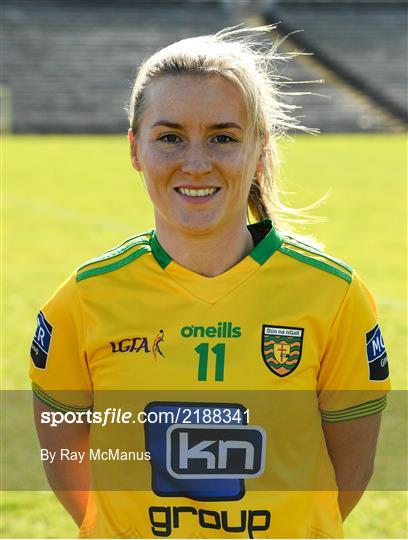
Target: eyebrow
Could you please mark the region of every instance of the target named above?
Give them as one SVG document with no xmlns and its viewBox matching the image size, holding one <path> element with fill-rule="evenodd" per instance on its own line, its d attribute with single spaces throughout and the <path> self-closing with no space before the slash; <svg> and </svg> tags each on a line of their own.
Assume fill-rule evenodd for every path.
<svg viewBox="0 0 408 540">
<path fill-rule="evenodd" d="M 223 123 L 214 124 L 209 126 L 210 129 L 232 129 L 230 128 L 237 129 L 243 131 L 242 127 L 237 124 L 233 122 L 225 122 Z M 159 120 L 152 125 L 152 129 L 153 128 L 160 126 L 168 127 L 174 129 L 183 129 L 183 126 L 180 124 L 172 122 L 165 120 Z"/>
</svg>

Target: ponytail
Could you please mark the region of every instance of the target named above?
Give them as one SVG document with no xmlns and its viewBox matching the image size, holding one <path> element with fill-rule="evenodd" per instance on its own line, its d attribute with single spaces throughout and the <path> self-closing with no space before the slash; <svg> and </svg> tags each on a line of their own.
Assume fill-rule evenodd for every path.
<svg viewBox="0 0 408 540">
<path fill-rule="evenodd" d="M 261 221 L 267 218 L 271 217 L 270 213 L 268 209 L 268 205 L 269 199 L 263 188 L 261 184 L 261 178 L 257 173 L 251 185 L 249 194 L 248 199 L 248 209 L 256 221 Z"/>
</svg>

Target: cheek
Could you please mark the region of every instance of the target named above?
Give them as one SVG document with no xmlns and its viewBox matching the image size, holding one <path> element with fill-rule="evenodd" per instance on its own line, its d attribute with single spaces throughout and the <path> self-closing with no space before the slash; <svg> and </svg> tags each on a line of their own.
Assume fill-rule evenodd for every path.
<svg viewBox="0 0 408 540">
<path fill-rule="evenodd" d="M 224 164 L 225 170 L 228 170 L 229 176 L 234 179 L 235 179 L 236 183 L 240 190 L 248 191 L 255 174 L 256 165 L 256 161 L 252 155 L 248 155 L 244 152 L 236 152 L 235 155 L 229 155 Z"/>
<path fill-rule="evenodd" d="M 164 152 L 153 147 L 143 154 L 142 166 L 146 176 L 147 174 L 150 178 L 158 180 L 170 175 L 180 159 L 177 152 Z"/>
<path fill-rule="evenodd" d="M 152 152 L 148 157 L 146 155 L 143 164 L 143 171 L 146 188 L 151 200 L 155 206 L 162 206 L 163 202 L 167 200 L 173 172 L 172 161 L 164 158 L 161 154 Z"/>
<path fill-rule="evenodd" d="M 145 175 L 145 182 L 147 191 L 150 198 L 154 205 L 158 205 L 163 200 L 166 198 L 165 189 L 166 183 L 165 179 L 160 176 L 160 173 L 154 171 L 150 171 L 150 176 Z"/>
<path fill-rule="evenodd" d="M 169 167 L 170 162 L 163 153 L 158 151 L 154 148 L 150 148 L 146 151 L 142 152 L 141 159 L 141 163 L 143 172 L 146 178 L 157 181 L 161 178 L 165 172 Z"/>
<path fill-rule="evenodd" d="M 221 167 L 223 171 L 227 172 L 230 175 L 237 174 L 241 174 L 245 165 L 245 157 L 243 152 L 238 147 L 236 150 L 232 149 L 214 150 L 209 154 L 215 166 Z"/>
</svg>

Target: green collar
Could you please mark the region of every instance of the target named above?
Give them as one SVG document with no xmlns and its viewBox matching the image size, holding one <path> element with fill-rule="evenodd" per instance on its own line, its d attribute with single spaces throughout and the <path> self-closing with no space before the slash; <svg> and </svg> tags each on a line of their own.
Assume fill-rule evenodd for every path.
<svg viewBox="0 0 408 540">
<path fill-rule="evenodd" d="M 279 233 L 274 227 L 271 219 L 267 218 L 260 222 L 249 225 L 248 228 L 250 231 L 265 230 L 269 231 L 265 235 L 250 252 L 249 256 L 257 262 L 258 264 L 263 265 L 271 256 L 281 246 L 283 239 Z"/>
<path fill-rule="evenodd" d="M 274 227 L 271 220 L 268 218 L 260 222 L 248 225 L 248 229 L 253 231 L 262 230 L 268 230 L 267 234 L 257 244 L 249 253 L 248 256 L 255 260 L 259 265 L 263 265 L 270 257 L 282 244 L 282 238 L 278 231 Z M 150 245 L 153 255 L 163 270 L 169 265 L 172 260 L 170 256 L 163 248 L 158 241 L 155 230 L 153 230 L 150 241 Z"/>
</svg>

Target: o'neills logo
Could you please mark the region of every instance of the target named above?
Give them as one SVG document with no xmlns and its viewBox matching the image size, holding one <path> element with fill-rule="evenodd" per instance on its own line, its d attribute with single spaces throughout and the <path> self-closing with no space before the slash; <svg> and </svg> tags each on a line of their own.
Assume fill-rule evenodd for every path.
<svg viewBox="0 0 408 540">
<path fill-rule="evenodd" d="M 123 353 L 131 352 L 139 353 L 137 352 L 152 353 L 156 360 L 158 355 L 165 357 L 161 349 L 162 344 L 164 341 L 164 331 L 161 329 L 150 345 L 147 337 L 137 337 L 125 338 L 119 341 L 114 342 L 110 342 L 112 353 Z"/>
<path fill-rule="evenodd" d="M 217 326 L 202 326 L 196 325 L 184 326 L 181 330 L 181 336 L 185 338 L 195 337 L 220 338 L 239 338 L 241 335 L 241 328 L 238 326 L 233 326 L 232 322 L 218 322 Z"/>
</svg>

